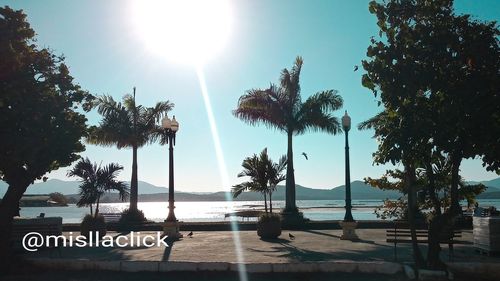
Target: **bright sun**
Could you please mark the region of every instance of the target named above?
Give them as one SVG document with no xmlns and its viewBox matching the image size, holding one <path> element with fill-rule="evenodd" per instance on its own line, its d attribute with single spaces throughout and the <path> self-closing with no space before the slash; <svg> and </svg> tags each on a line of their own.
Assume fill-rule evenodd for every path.
<svg viewBox="0 0 500 281">
<path fill-rule="evenodd" d="M 170 61 L 200 65 L 214 56 L 223 49 L 229 36 L 232 19 L 230 6 L 228 0 L 136 0 L 131 3 L 133 19 L 137 32 L 151 51 L 164 57 Z"/>
</svg>

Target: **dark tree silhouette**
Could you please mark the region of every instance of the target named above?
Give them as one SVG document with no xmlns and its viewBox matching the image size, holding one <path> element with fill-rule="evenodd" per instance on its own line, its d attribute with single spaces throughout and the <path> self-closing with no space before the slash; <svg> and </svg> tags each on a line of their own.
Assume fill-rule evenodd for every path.
<svg viewBox="0 0 500 281">
<path fill-rule="evenodd" d="M 130 192 L 130 211 L 137 212 L 138 194 L 138 175 L 137 152 L 139 148 L 156 140 L 155 135 L 161 128 L 158 121 L 173 108 L 174 104 L 168 101 L 156 103 L 155 107 L 144 107 L 135 103 L 135 87 L 133 95 L 125 95 L 123 98 L 123 103 L 115 101 L 111 96 L 102 96 L 97 99 L 95 103 L 99 112 L 103 117 L 98 127 L 95 126 L 91 127 L 90 135 L 87 141 L 92 144 L 107 146 L 115 146 L 119 149 L 126 148 L 132 148 L 133 159 Z"/>
<path fill-rule="evenodd" d="M 26 15 L 21 11 L 15 11 L 8 7 L 0 7 L 0 148 L 0 179 L 6 182 L 9 186 L 0 204 L 0 261 L 0 267 L 9 268 L 9 243 L 11 235 L 13 216 L 18 213 L 19 201 L 29 185 L 38 179 L 42 179 L 46 173 L 69 165 L 79 158 L 78 153 L 84 151 L 84 145 L 80 140 L 86 133 L 86 119 L 81 110 L 89 110 L 91 106 L 92 96 L 75 84 L 62 57 L 56 56 L 48 49 L 38 47 L 35 43 L 35 33 L 26 20 Z"/>
<path fill-rule="evenodd" d="M 499 30 L 494 22 L 480 22 L 473 20 L 467 15 L 458 15 L 454 13 L 452 0 L 425 1 L 421 0 L 399 1 L 394 0 L 379 4 L 373 0 L 369 6 L 369 11 L 377 16 L 381 39 L 372 38 L 366 54 L 370 58 L 362 63 L 367 73 L 362 78 L 363 85 L 372 90 L 384 108 L 381 113 L 364 123 L 362 127 L 373 128 L 380 147 L 373 157 L 376 163 L 403 163 L 404 182 L 408 197 L 408 219 L 414 231 L 414 216 L 417 211 L 417 168 L 424 168 L 431 182 L 435 181 L 433 169 L 436 157 L 444 157 L 449 160 L 450 170 L 449 190 L 451 205 L 447 212 L 434 217 L 435 223 L 431 222 L 428 257 L 425 262 L 416 242 L 412 245 L 417 266 L 425 266 L 433 268 L 444 266 L 439 260 L 439 243 L 435 243 L 442 229 L 451 227 L 459 214 L 460 180 L 459 171 L 462 158 L 481 156 L 486 167 L 491 170 L 498 170 L 500 162 L 500 152 L 498 146 L 500 131 L 500 84 L 499 73 L 500 65 Z M 415 242 L 415 231 L 411 235 Z"/>
</svg>

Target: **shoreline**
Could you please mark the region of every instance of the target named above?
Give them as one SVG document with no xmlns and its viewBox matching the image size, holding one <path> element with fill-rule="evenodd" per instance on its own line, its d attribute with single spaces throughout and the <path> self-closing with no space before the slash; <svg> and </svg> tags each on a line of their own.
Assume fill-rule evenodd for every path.
<svg viewBox="0 0 500 281">
<path fill-rule="evenodd" d="M 229 221 L 221 222 L 185 222 L 179 221 L 180 232 L 199 231 L 253 231 L 257 229 L 257 221 L 240 221 L 233 223 Z M 342 229 L 340 225 L 341 220 L 326 220 L 324 221 L 307 221 L 299 227 L 283 227 L 282 230 L 338 230 Z M 357 220 L 357 229 L 390 229 L 394 227 L 394 222 L 391 220 Z M 149 223 L 130 225 L 127 230 L 132 231 L 163 231 L 163 222 L 149 222 Z M 80 231 L 80 223 L 63 223 L 63 232 L 76 231 Z M 107 231 L 118 231 L 120 228 L 117 223 L 107 223 Z M 459 226 L 463 229 L 472 229 L 472 223 L 464 223 Z"/>
</svg>

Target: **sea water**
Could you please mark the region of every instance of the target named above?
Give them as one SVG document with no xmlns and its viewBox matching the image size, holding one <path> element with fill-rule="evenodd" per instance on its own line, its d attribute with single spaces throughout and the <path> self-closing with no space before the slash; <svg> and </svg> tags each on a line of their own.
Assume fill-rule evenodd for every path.
<svg viewBox="0 0 500 281">
<path fill-rule="evenodd" d="M 246 210 L 263 210 L 264 206 L 264 201 L 235 201 L 231 202 L 221 201 L 210 202 L 206 201 L 200 202 L 175 202 L 175 214 L 178 220 L 189 222 L 217 222 L 230 220 L 224 216 L 229 213 Z M 297 205 L 307 218 L 317 221 L 328 220 L 343 220 L 345 212 L 345 200 L 298 200 Z M 55 216 L 63 218 L 63 223 L 79 223 L 85 215 L 90 212 L 89 208 L 80 208 L 73 204 L 66 207 L 22 207 L 20 213 L 22 217 L 35 217 L 44 212 L 46 217 L 51 217 Z M 376 220 L 378 219 L 374 213 L 375 208 L 383 203 L 381 200 L 352 200 L 353 208 L 352 213 L 355 220 Z M 165 220 L 168 214 L 168 202 L 139 202 L 138 208 L 143 211 L 146 217 L 150 220 L 157 222 L 161 222 Z M 118 213 L 127 208 L 129 203 L 100 203 L 100 213 Z M 483 200 L 478 200 L 480 206 L 494 206 L 500 210 L 500 199 L 485 199 Z M 284 201 L 273 201 L 273 210 L 277 211 L 284 207 Z M 231 219 L 243 220 L 241 218 L 235 217 Z"/>
</svg>

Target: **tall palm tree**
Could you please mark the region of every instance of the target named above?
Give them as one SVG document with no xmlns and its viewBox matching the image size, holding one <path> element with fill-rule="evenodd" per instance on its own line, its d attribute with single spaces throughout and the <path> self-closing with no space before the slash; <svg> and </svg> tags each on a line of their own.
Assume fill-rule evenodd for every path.
<svg viewBox="0 0 500 281">
<path fill-rule="evenodd" d="M 71 177 L 75 176 L 80 178 L 81 183 L 79 187 L 80 191 L 80 199 L 77 203 L 77 207 L 89 206 L 91 215 L 97 217 L 99 213 L 99 205 L 101 197 L 105 192 L 109 192 L 113 190 L 118 191 L 120 199 L 124 202 L 129 194 L 128 186 L 124 182 L 115 180 L 116 178 L 123 167 L 115 163 L 111 163 L 103 167 L 99 166 L 95 163 L 91 163 L 90 159 L 86 158 L 79 161 L 67 175 Z M 93 204 L 95 204 L 95 212 L 93 212 Z"/>
<path fill-rule="evenodd" d="M 295 213 L 299 211 L 296 206 L 295 193 L 295 184 L 293 160 L 293 150 L 292 139 L 294 135 L 301 135 L 309 131 L 322 131 L 333 134 L 340 132 L 341 128 L 338 118 L 335 117 L 330 113 L 341 108 L 343 103 L 342 99 L 335 90 L 328 90 L 319 92 L 307 98 L 305 102 L 302 102 L 299 79 L 303 61 L 301 57 L 297 57 L 294 65 L 291 70 L 285 69 L 282 70 L 279 85 L 271 84 L 269 88 L 265 89 L 252 89 L 239 98 L 237 109 L 232 112 L 236 117 L 251 125 L 262 123 L 268 127 L 277 129 L 287 134 L 288 141 L 286 183 L 286 200 L 285 213 Z"/>
<path fill-rule="evenodd" d="M 272 214 L 272 193 L 276 190 L 277 184 L 285 179 L 283 172 L 287 165 L 286 156 L 283 155 L 280 159 L 278 163 L 273 162 L 268 155 L 266 147 L 258 157 L 255 153 L 252 157 L 247 157 L 242 164 L 244 170 L 238 174 L 238 177 L 242 177 L 246 176 L 250 177 L 250 181 L 244 182 L 234 186 L 232 190 L 233 196 L 235 198 L 245 191 L 251 191 L 263 193 L 265 204 L 265 212 L 268 213 L 267 200 L 267 195 L 269 195 L 269 209 Z"/>
<path fill-rule="evenodd" d="M 99 112 L 103 117 L 98 127 L 92 126 L 87 141 L 92 144 L 111 146 L 116 145 L 117 149 L 126 148 L 132 148 L 133 157 L 132 160 L 132 171 L 130 191 L 130 211 L 137 211 L 138 193 L 138 180 L 137 149 L 154 141 L 153 132 L 160 130 L 159 120 L 173 108 L 174 104 L 169 101 L 159 102 L 153 107 L 145 107 L 136 104 L 135 99 L 135 86 L 133 95 L 125 95 L 122 103 L 116 101 L 110 96 L 105 95 L 100 97 L 96 100 L 96 106 Z"/>
</svg>

